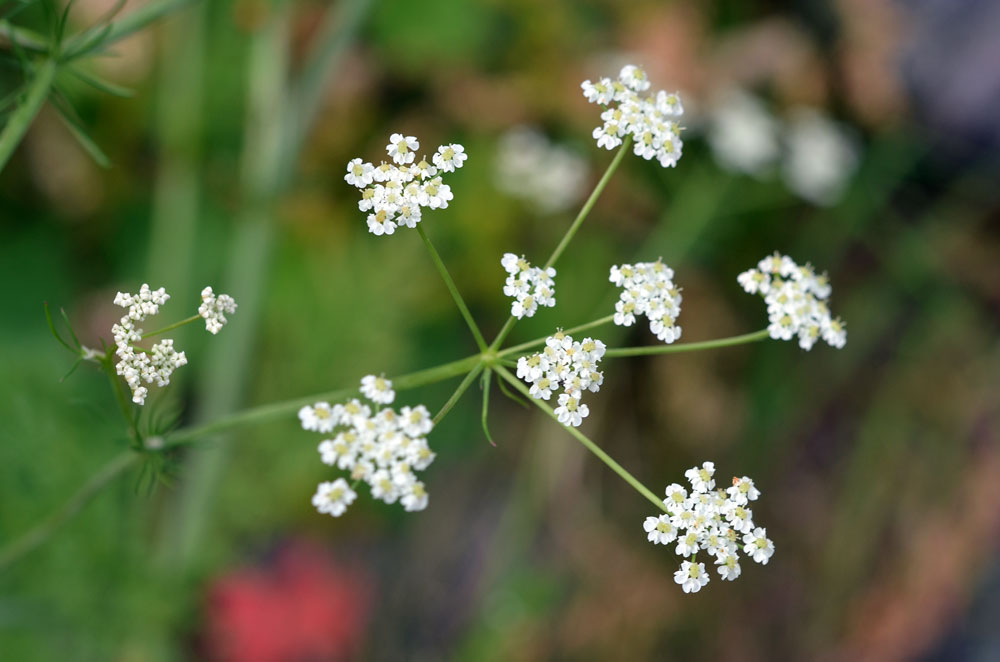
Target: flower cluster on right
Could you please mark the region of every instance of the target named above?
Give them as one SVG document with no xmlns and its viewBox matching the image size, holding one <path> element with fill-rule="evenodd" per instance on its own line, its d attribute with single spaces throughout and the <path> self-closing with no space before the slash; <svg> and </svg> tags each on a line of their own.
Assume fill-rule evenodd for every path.
<svg viewBox="0 0 1000 662">
<path fill-rule="evenodd" d="M 832 290 L 826 274 L 817 274 L 810 264 L 798 265 L 790 257 L 776 253 L 758 262 L 758 267 L 741 273 L 736 279 L 746 292 L 761 295 L 766 302 L 769 321 L 768 329 L 771 339 L 790 340 L 797 335 L 801 349 L 810 350 L 819 338 L 838 349 L 844 347 L 847 337 L 846 324 L 839 318 L 833 318 L 826 302 Z"/>
<path fill-rule="evenodd" d="M 655 544 L 667 545 L 676 541 L 675 553 L 685 559 L 673 577 L 686 594 L 697 592 L 709 582 L 710 578 L 704 563 L 696 561 L 698 553 L 702 550 L 715 559 L 717 570 L 722 579 L 732 581 L 741 575 L 739 549 L 757 563 L 766 564 L 774 552 L 774 544 L 766 535 L 766 528 L 755 527 L 749 503 L 758 499 L 761 494 L 749 477 L 733 478 L 732 485 L 724 490 L 715 488 L 715 463 L 707 462 L 686 471 L 685 475 L 691 486 L 691 493 L 675 482 L 666 488 L 666 497 L 663 502 L 668 512 L 660 515 L 647 517 L 643 526 L 649 541 Z"/>
<path fill-rule="evenodd" d="M 519 358 L 517 365 L 517 377 L 531 384 L 529 394 L 536 399 L 549 400 L 553 391 L 564 389 L 557 399 L 558 406 L 554 410 L 561 424 L 578 427 L 589 414 L 589 407 L 581 401 L 583 391 L 598 392 L 603 381 L 603 373 L 597 368 L 606 350 L 604 342 L 587 337 L 581 342 L 574 341 L 572 337 L 560 331 L 546 339 L 546 347 L 542 352 Z"/>
<path fill-rule="evenodd" d="M 514 298 L 511 309 L 511 315 L 519 319 L 533 316 L 539 307 L 554 307 L 556 303 L 554 278 L 557 272 L 553 267 L 543 268 L 531 266 L 524 258 L 512 253 L 505 253 L 500 263 L 508 274 L 503 291 L 505 295 Z"/>
<path fill-rule="evenodd" d="M 681 337 L 681 329 L 676 323 L 682 300 L 680 289 L 675 286 L 672 280 L 674 272 L 660 260 L 654 262 L 618 265 L 611 267 L 609 280 L 623 290 L 615 307 L 614 324 L 621 326 L 632 326 L 637 315 L 645 315 L 650 323 L 650 331 L 668 345 Z"/>
<path fill-rule="evenodd" d="M 414 228 L 422 219 L 422 208 L 436 209 L 446 208 L 453 195 L 449 186 L 443 183 L 440 173 L 449 173 L 461 168 L 467 158 L 464 147 L 458 144 L 440 145 L 429 163 L 425 157 L 414 163 L 419 144 L 415 137 L 394 133 L 385 149 L 394 163 L 376 166 L 359 158 L 352 159 L 347 165 L 346 182 L 362 191 L 359 210 L 369 213 L 367 220 L 369 231 L 377 236 L 393 234 L 398 226 Z"/>
<path fill-rule="evenodd" d="M 353 485 L 342 478 L 329 482 L 320 483 L 312 501 L 319 512 L 339 517 L 357 497 L 354 487 L 362 480 L 369 485 L 372 496 L 389 504 L 399 501 L 407 512 L 422 510 L 428 505 L 428 494 L 423 482 L 419 481 L 414 472 L 426 469 L 436 457 L 428 445 L 426 437 L 433 428 L 432 418 L 424 405 L 414 407 L 404 406 L 397 412 L 391 408 L 378 408 L 382 404 L 390 404 L 395 396 L 391 380 L 369 374 L 361 380 L 361 393 L 376 405 L 375 409 L 357 399 L 333 405 L 323 401 L 301 408 L 298 414 L 303 429 L 326 434 L 338 433 L 318 444 L 322 463 L 349 471 Z"/>
<path fill-rule="evenodd" d="M 606 108 L 601 115 L 603 125 L 594 129 L 593 136 L 599 146 L 610 150 L 619 146 L 627 135 L 633 136 L 633 153 L 647 160 L 657 159 L 662 167 L 674 167 L 681 156 L 683 145 L 680 135 L 681 128 L 674 119 L 683 114 L 683 108 L 677 94 L 669 94 L 663 90 L 642 98 L 639 93 L 649 89 L 650 83 L 644 70 L 634 65 L 625 65 L 616 80 L 602 78 L 596 84 L 587 79 L 580 85 L 588 102 L 600 104 Z"/>
</svg>

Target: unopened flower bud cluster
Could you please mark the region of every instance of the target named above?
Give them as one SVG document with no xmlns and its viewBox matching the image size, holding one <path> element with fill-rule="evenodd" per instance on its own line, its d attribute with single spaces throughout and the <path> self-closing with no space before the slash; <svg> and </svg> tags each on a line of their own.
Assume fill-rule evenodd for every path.
<svg viewBox="0 0 1000 662">
<path fill-rule="evenodd" d="M 360 210 L 368 213 L 367 223 L 370 233 L 377 235 L 393 234 L 398 226 L 413 228 L 421 221 L 423 208 L 433 209 L 446 208 L 453 195 L 449 186 L 443 182 L 442 173 L 451 173 L 462 166 L 467 158 L 463 145 L 457 144 L 440 145 L 429 163 L 426 158 L 416 159 L 419 143 L 415 137 L 394 133 L 385 149 L 393 162 L 376 166 L 357 157 L 348 163 L 345 181 L 361 190 Z"/>
<path fill-rule="evenodd" d="M 605 343 L 589 337 L 578 343 L 561 331 L 546 339 L 546 346 L 542 352 L 518 358 L 517 376 L 531 385 L 529 392 L 534 399 L 549 400 L 553 392 L 562 391 L 557 398 L 557 406 L 554 411 L 561 424 L 578 427 L 589 414 L 589 407 L 582 402 L 583 391 L 598 392 L 603 382 L 603 373 L 597 368 L 606 351 Z"/>
<path fill-rule="evenodd" d="M 201 293 L 202 303 L 199 307 L 198 312 L 201 317 L 205 319 L 206 329 L 215 336 L 227 322 L 226 314 L 235 314 L 237 305 L 234 299 L 226 294 L 215 295 L 211 286 L 204 288 Z"/>
<path fill-rule="evenodd" d="M 436 457 L 425 440 L 433 426 L 432 418 L 424 405 L 414 407 L 404 406 L 398 412 L 391 408 L 374 408 L 356 398 L 345 403 L 332 405 L 325 401 L 301 408 L 298 414 L 303 429 L 333 436 L 322 440 L 318 447 L 322 462 L 350 472 L 352 484 L 362 481 L 368 485 L 372 496 L 389 504 L 400 502 L 406 511 L 421 511 L 428 505 L 428 495 L 424 483 L 418 480 L 414 472 L 426 469 Z M 340 516 L 358 495 L 343 477 L 334 481 L 320 483 L 312 502 L 319 512 Z M 391 404 L 395 396 L 391 380 L 370 375 L 362 378 L 361 391 L 365 397 L 375 404 Z"/>
<path fill-rule="evenodd" d="M 675 286 L 672 280 L 674 272 L 660 260 L 654 262 L 618 265 L 611 267 L 609 281 L 623 290 L 615 307 L 614 324 L 621 326 L 631 326 L 636 320 L 636 316 L 646 316 L 649 322 L 650 330 L 660 340 L 669 345 L 681 337 L 681 328 L 676 324 L 682 300 L 681 290 Z"/>
<path fill-rule="evenodd" d="M 675 483 L 666 487 L 666 497 L 663 502 L 668 512 L 660 515 L 647 517 L 643 525 L 648 540 L 655 544 L 670 545 L 676 542 L 675 553 L 685 559 L 673 577 L 686 594 L 697 592 L 710 581 L 710 577 L 704 562 L 697 562 L 697 555 L 703 551 L 713 558 L 721 579 L 733 581 L 741 574 L 739 550 L 758 563 L 766 564 L 774 552 L 773 542 L 766 537 L 766 529 L 755 526 L 749 503 L 758 499 L 761 494 L 749 477 L 733 478 L 731 487 L 716 489 L 714 462 L 704 462 L 702 466 L 689 469 L 684 473 L 691 486 L 690 494 L 684 487 Z"/>
<path fill-rule="evenodd" d="M 740 274 L 737 280 L 746 292 L 761 295 L 766 303 L 769 320 L 768 332 L 772 339 L 790 340 L 797 335 L 801 349 L 809 350 L 819 338 L 838 349 L 844 347 L 847 337 L 846 325 L 838 318 L 832 318 L 827 302 L 832 290 L 826 274 L 817 274 L 811 265 L 798 265 L 789 257 L 775 252 L 772 256 L 761 259 L 757 268 L 748 270 Z"/>
<path fill-rule="evenodd" d="M 500 263 L 508 274 L 503 291 L 505 295 L 514 298 L 511 308 L 511 315 L 519 319 L 533 316 L 539 307 L 554 307 L 556 303 L 554 278 L 557 271 L 550 266 L 546 269 L 532 266 L 523 258 L 511 253 L 505 253 Z"/>
<path fill-rule="evenodd" d="M 674 167 L 681 156 L 683 145 L 680 135 L 681 128 L 674 119 L 683 114 L 683 108 L 677 93 L 669 94 L 662 90 L 646 96 L 639 95 L 650 88 L 650 82 L 644 70 L 634 65 L 625 65 L 616 80 L 603 78 L 593 84 L 589 79 L 581 84 L 584 96 L 589 102 L 600 104 L 606 108 L 601 115 L 603 125 L 594 129 L 593 136 L 599 146 L 610 150 L 620 146 L 627 134 L 633 137 L 633 153 L 647 160 L 657 159 L 662 167 Z"/>
</svg>

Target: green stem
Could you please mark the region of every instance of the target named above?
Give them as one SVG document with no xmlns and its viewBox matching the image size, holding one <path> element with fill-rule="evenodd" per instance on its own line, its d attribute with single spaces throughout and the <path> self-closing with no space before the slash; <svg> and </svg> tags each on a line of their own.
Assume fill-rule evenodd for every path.
<svg viewBox="0 0 1000 662">
<path fill-rule="evenodd" d="M 489 402 L 492 374 L 492 369 L 487 368 L 484 374 L 482 381 L 483 396 L 481 416 L 481 422 L 484 433 L 490 444 L 495 447 L 496 445 L 489 431 L 488 424 L 488 418 Z"/>
<path fill-rule="evenodd" d="M 139 440 L 139 436 L 135 416 L 133 412 L 130 400 L 124 391 L 121 378 L 118 375 L 114 367 L 112 356 L 108 356 L 102 363 L 105 372 L 110 380 L 112 389 L 114 393 L 122 414 L 127 423 L 131 440 L 134 444 L 138 444 Z"/>
<path fill-rule="evenodd" d="M 126 451 L 115 457 L 84 484 L 63 506 L 29 531 L 0 549 L 0 572 L 47 541 L 56 531 L 64 525 L 111 482 L 139 460 L 141 456 L 131 451 Z"/>
<path fill-rule="evenodd" d="M 487 347 L 484 338 L 481 333 L 440 256 L 426 234 L 421 224 L 417 224 L 418 232 L 429 252 L 432 260 L 440 274 L 467 324 L 470 329 L 481 352 L 486 351 Z"/>
<path fill-rule="evenodd" d="M 44 59 L 36 70 L 34 79 L 30 82 L 25 99 L 10 116 L 0 135 L 0 171 L 4 168 L 45 101 L 53 85 L 57 69 L 57 63 L 51 59 Z"/>
<path fill-rule="evenodd" d="M 484 364 L 480 362 L 468 373 L 438 413 L 433 417 L 432 421 L 435 426 L 446 416 L 469 387 L 479 375 L 484 368 Z"/>
<path fill-rule="evenodd" d="M 595 443 L 580 432 L 577 428 L 560 424 L 563 428 L 642 495 L 661 510 L 668 512 L 663 501 L 612 458 Z M 558 418 L 553 409 L 543 401 L 532 398 L 527 387 L 502 366 L 495 366 L 494 371 L 540 408 L 544 412 L 554 420 L 558 422 Z"/>
<path fill-rule="evenodd" d="M 0 47 L 9 49 L 15 46 L 25 51 L 41 53 L 48 53 L 50 46 L 49 41 L 43 36 L 29 30 L 15 26 L 6 19 L 0 20 Z"/>
<path fill-rule="evenodd" d="M 627 135 L 618 151 L 571 225 L 545 264 L 543 268 L 547 269 L 555 264 L 589 214 L 611 177 L 618 167 L 631 144 L 631 135 Z M 517 319 L 510 316 L 493 342 L 490 346 L 490 350 L 496 350 L 511 331 Z"/>
<path fill-rule="evenodd" d="M 615 319 L 613 314 L 590 322 L 566 329 L 563 329 L 563 333 L 569 335 L 607 324 Z M 546 336 L 504 349 L 497 354 L 501 357 L 515 353 L 541 345 L 545 343 L 549 336 Z"/>
<path fill-rule="evenodd" d="M 759 331 L 742 335 L 714 340 L 666 345 L 662 345 L 608 349 L 605 354 L 605 358 L 610 358 L 649 355 L 687 352 L 741 345 L 759 341 L 769 338 L 769 332 L 766 328 Z"/>
<path fill-rule="evenodd" d="M 141 339 L 143 339 L 162 334 L 198 320 L 202 318 L 200 314 L 197 314 L 190 317 L 164 327 L 155 331 L 143 334 Z"/>
<path fill-rule="evenodd" d="M 256 407 L 222 417 L 208 423 L 179 430 L 164 436 L 165 447 L 171 447 L 191 443 L 203 437 L 235 428 L 277 420 L 293 415 L 303 406 L 320 401 L 335 401 L 355 395 L 359 391 L 356 387 L 340 389 Z M 392 379 L 394 389 L 403 390 L 446 380 L 471 371 L 483 360 L 478 354 L 442 365 L 397 377 Z"/>
</svg>

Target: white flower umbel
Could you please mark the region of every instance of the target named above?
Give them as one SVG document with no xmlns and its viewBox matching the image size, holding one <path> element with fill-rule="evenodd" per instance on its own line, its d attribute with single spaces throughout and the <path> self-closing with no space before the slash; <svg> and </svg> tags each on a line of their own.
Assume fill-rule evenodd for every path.
<svg viewBox="0 0 1000 662">
<path fill-rule="evenodd" d="M 530 384 L 529 394 L 536 399 L 549 400 L 555 391 L 564 390 L 557 398 L 557 406 L 554 411 L 560 423 L 577 428 L 589 414 L 589 407 L 581 401 L 584 391 L 598 392 L 603 381 L 603 373 L 597 369 L 606 351 L 605 343 L 589 337 L 580 342 L 575 342 L 571 336 L 565 334 L 560 330 L 546 340 L 546 347 L 542 352 L 518 358 L 517 376 Z"/>
<path fill-rule="evenodd" d="M 546 135 L 538 130 L 527 126 L 517 126 L 508 130 L 499 138 L 495 163 L 496 184 L 501 190 L 534 206 L 542 213 L 549 214 L 567 209 L 582 197 L 588 173 L 586 161 L 575 151 L 563 145 L 550 141 Z"/>
<path fill-rule="evenodd" d="M 391 408 L 374 409 L 355 398 L 343 404 L 320 402 L 301 408 L 298 414 L 303 429 L 329 435 L 319 443 L 318 450 L 323 463 L 348 472 L 352 483 L 365 482 L 369 486 L 372 496 L 389 504 L 398 502 L 408 511 L 424 510 L 429 499 L 424 483 L 418 480 L 415 472 L 424 470 L 433 462 L 435 455 L 428 445 L 426 438 L 433 428 L 431 415 L 424 405 L 413 407 L 406 406 L 397 411 Z M 320 512 L 339 516 L 354 499 L 353 484 L 346 493 L 349 497 L 330 497 L 329 492 L 337 485 L 348 488 L 346 481 L 342 478 L 333 483 L 322 483 L 312 502 Z M 390 404 L 395 396 L 391 381 L 370 374 L 362 380 L 362 393 L 375 404 Z"/>
<path fill-rule="evenodd" d="M 452 144 L 440 146 L 429 162 L 426 158 L 415 158 L 420 145 L 415 137 L 394 133 L 385 149 L 393 163 L 383 162 L 376 166 L 357 157 L 348 163 L 344 180 L 361 191 L 361 199 L 358 204 L 360 210 L 368 213 L 367 225 L 370 232 L 378 236 L 393 234 L 398 227 L 414 228 L 422 219 L 422 209 L 444 209 L 454 197 L 449 187 L 438 173 L 450 173 L 463 166 L 467 156 L 462 145 Z"/>
<path fill-rule="evenodd" d="M 508 274 L 503 291 L 505 295 L 514 298 L 510 311 L 515 318 L 532 317 L 539 307 L 554 307 L 556 303 L 554 278 L 557 271 L 551 267 L 547 269 L 531 266 L 524 258 L 511 253 L 506 253 L 500 263 Z"/>
<path fill-rule="evenodd" d="M 655 262 L 618 265 L 611 267 L 609 281 L 622 289 L 619 300 L 615 307 L 614 324 L 621 326 L 631 326 L 635 321 L 637 316 L 646 316 L 649 322 L 650 330 L 660 340 L 668 344 L 672 343 L 681 337 L 681 329 L 676 323 L 680 310 L 682 299 L 681 290 L 675 286 L 672 280 L 674 272 L 659 259 Z"/>
<path fill-rule="evenodd" d="M 787 152 L 782 168 L 782 175 L 789 188 L 801 197 L 817 205 L 828 206 L 837 202 L 841 197 L 844 189 L 857 167 L 859 159 L 858 149 L 849 132 L 842 126 L 818 111 L 810 109 L 799 109 L 793 113 L 788 123 L 785 137 Z"/>
<path fill-rule="evenodd" d="M 710 110 L 707 131 L 707 139 L 715 159 L 719 165 L 728 170 L 761 177 L 771 171 L 781 155 L 780 134 L 780 125 L 758 98 L 746 92 L 735 88 L 725 90 L 717 95 Z"/>
<path fill-rule="evenodd" d="M 762 295 L 766 304 L 769 320 L 768 332 L 771 338 L 785 340 L 797 337 L 801 348 L 809 351 L 819 338 L 838 349 L 845 345 L 847 337 L 846 325 L 838 318 L 833 318 L 826 301 L 832 293 L 827 274 L 817 274 L 810 264 L 798 265 L 791 258 L 776 253 L 759 261 L 757 269 L 751 269 L 740 274 L 737 279 L 742 288 L 749 293 Z"/>
<path fill-rule="evenodd" d="M 199 307 L 198 313 L 206 322 L 206 329 L 214 335 L 218 333 L 227 322 L 226 314 L 234 314 L 237 307 L 235 300 L 227 294 L 215 295 L 211 286 L 204 288 L 201 293 L 202 303 Z"/>
<path fill-rule="evenodd" d="M 149 389 L 142 384 L 154 384 L 160 387 L 168 385 L 174 369 L 187 364 L 186 353 L 176 351 L 172 339 L 161 339 L 147 349 L 138 345 L 143 339 L 143 329 L 138 326 L 148 318 L 158 314 L 160 306 L 166 303 L 170 297 L 162 287 L 152 291 L 148 285 L 143 283 L 138 294 L 118 292 L 114 300 L 115 304 L 127 309 L 127 313 L 111 329 L 116 348 L 116 372 L 125 379 L 132 393 L 132 401 L 136 404 L 143 405 Z M 206 319 L 207 329 L 214 334 L 227 322 L 224 313 L 232 314 L 236 308 L 235 302 L 227 295 L 214 296 L 209 286 L 202 291 L 203 304 L 198 313 Z"/>
<path fill-rule="evenodd" d="M 588 101 L 602 105 L 606 109 L 600 114 L 604 124 L 594 129 L 593 136 L 599 146 L 610 150 L 618 147 L 626 136 L 631 135 L 633 139 L 633 153 L 647 160 L 655 159 L 664 167 L 674 167 L 681 156 L 683 145 L 680 135 L 681 128 L 675 120 L 683 114 L 683 107 L 677 94 L 660 91 L 654 94 L 640 95 L 649 89 L 650 83 L 644 70 L 634 65 L 625 65 L 616 80 L 604 78 L 595 83 L 587 80 L 581 84 L 584 96 Z"/>
<path fill-rule="evenodd" d="M 705 553 L 713 559 L 721 579 L 732 581 L 741 575 L 740 550 L 758 563 L 766 564 L 774 552 L 774 544 L 766 535 L 766 529 L 755 528 L 748 502 L 759 499 L 760 493 L 751 479 L 745 476 L 732 478 L 732 487 L 715 489 L 715 465 L 710 461 L 684 472 L 691 486 L 690 493 L 677 483 L 667 486 L 664 504 L 668 513 L 647 517 L 642 524 L 650 543 L 661 545 L 674 545 L 674 552 L 685 559 L 673 577 L 686 593 L 695 593 L 709 582 L 709 574 L 703 563 L 697 561 L 698 554 Z"/>
</svg>

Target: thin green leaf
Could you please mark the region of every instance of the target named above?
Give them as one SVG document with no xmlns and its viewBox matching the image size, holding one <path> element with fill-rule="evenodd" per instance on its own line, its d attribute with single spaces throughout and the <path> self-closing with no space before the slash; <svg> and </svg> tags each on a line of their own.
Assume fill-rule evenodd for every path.
<svg viewBox="0 0 1000 662">
<path fill-rule="evenodd" d="M 482 427 L 486 437 L 491 445 L 496 447 L 496 444 L 493 440 L 488 427 L 488 416 L 489 400 L 492 372 L 488 367 L 484 372 L 482 377 L 483 399 L 482 415 L 481 419 Z"/>
<path fill-rule="evenodd" d="M 135 95 L 134 91 L 106 80 L 88 72 L 84 71 L 77 67 L 69 67 L 70 73 L 89 85 L 100 91 L 118 97 L 129 98 Z"/>
<path fill-rule="evenodd" d="M 63 340 L 56 330 L 54 324 L 49 307 L 47 302 L 44 302 L 44 307 L 46 319 L 51 332 L 58 342 L 68 350 L 74 353 L 77 353 L 67 342 Z"/>
<path fill-rule="evenodd" d="M 79 357 L 74 363 L 70 369 L 59 381 L 62 382 L 69 378 L 76 370 L 83 361 L 83 357 Z"/>
<path fill-rule="evenodd" d="M 497 382 L 502 392 L 510 399 L 525 408 L 530 408 L 530 404 L 525 400 L 508 389 L 505 380 L 498 379 Z"/>
<path fill-rule="evenodd" d="M 76 38 L 82 40 L 80 44 L 74 48 L 69 49 L 62 54 L 62 60 L 67 61 L 88 55 L 100 48 L 105 40 L 111 32 L 113 26 L 109 24 L 104 26 L 90 34 L 91 30 L 83 33 Z"/>
<path fill-rule="evenodd" d="M 65 33 L 65 29 L 68 22 L 69 14 L 74 4 L 75 0 L 69 0 L 61 14 L 60 18 L 56 26 L 54 36 L 56 45 L 60 44 Z"/>
<path fill-rule="evenodd" d="M 110 160 L 93 140 L 87 135 L 86 130 L 68 102 L 57 89 L 52 96 L 53 105 L 58 111 L 64 123 L 83 148 L 97 164 L 107 169 L 111 164 Z"/>
<path fill-rule="evenodd" d="M 60 313 L 66 325 L 70 335 L 72 339 L 78 350 L 82 349 L 81 345 L 73 329 L 67 314 L 66 315 L 65 309 L 61 307 L 60 309 Z"/>
</svg>

